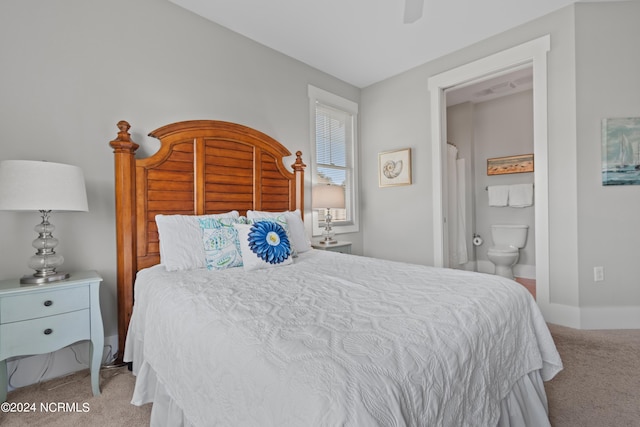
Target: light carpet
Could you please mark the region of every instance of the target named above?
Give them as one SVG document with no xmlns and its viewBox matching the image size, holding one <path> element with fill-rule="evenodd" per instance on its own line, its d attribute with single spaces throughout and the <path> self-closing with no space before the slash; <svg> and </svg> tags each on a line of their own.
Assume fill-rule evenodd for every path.
<svg viewBox="0 0 640 427">
<path fill-rule="evenodd" d="M 8 394 L 7 402 L 13 404 L 16 412 L 0 411 L 0 427 L 14 427 L 28 426 L 47 427 L 140 426 L 148 426 L 151 412 L 151 404 L 138 407 L 130 404 L 135 378 L 126 367 L 102 369 L 100 373 L 101 396 L 92 396 L 90 372 L 86 370 L 38 384 L 17 389 Z M 57 406 L 61 403 L 66 406 Z"/>
<path fill-rule="evenodd" d="M 551 423 L 555 427 L 593 427 L 616 426 L 640 427 L 640 330 L 584 331 L 553 325 L 549 325 L 565 367 L 555 378 L 545 384 L 549 402 Z M 84 426 L 148 426 L 152 405 L 137 407 L 130 404 L 135 378 L 124 368 L 102 369 L 101 374 L 102 396 L 92 396 L 89 371 L 84 371 L 39 384 L 22 388 L 9 393 L 8 402 L 18 405 L 35 405 L 35 412 L 0 412 L 0 424 L 4 427 L 31 426 L 63 427 Z M 60 410 L 56 407 L 57 403 L 70 404 Z M 51 412 L 42 411 L 41 404 L 55 411 Z"/>
<path fill-rule="evenodd" d="M 640 426 L 640 330 L 579 330 L 553 325 L 548 325 L 563 361 L 564 369 L 554 379 L 544 384 L 549 399 L 550 417 L 553 427 L 575 427 Z"/>
</svg>

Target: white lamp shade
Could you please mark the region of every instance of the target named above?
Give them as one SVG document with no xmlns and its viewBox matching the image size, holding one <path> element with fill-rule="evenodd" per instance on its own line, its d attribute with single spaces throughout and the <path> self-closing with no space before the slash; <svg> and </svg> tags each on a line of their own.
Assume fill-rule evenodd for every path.
<svg viewBox="0 0 640 427">
<path fill-rule="evenodd" d="M 0 210 L 19 211 L 88 211 L 85 183 L 82 170 L 76 166 L 42 161 L 6 160 L 0 162 Z"/>
<path fill-rule="evenodd" d="M 336 208 L 340 209 L 345 207 L 345 192 L 344 187 L 330 184 L 319 184 L 313 187 L 312 201 L 313 209 Z"/>
</svg>

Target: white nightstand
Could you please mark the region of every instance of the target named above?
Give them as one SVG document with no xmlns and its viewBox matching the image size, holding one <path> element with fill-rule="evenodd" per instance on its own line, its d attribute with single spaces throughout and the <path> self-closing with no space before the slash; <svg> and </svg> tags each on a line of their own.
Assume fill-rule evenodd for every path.
<svg viewBox="0 0 640 427">
<path fill-rule="evenodd" d="M 339 241 L 336 243 L 327 245 L 314 242 L 311 246 L 315 249 L 351 254 L 351 249 L 352 243 L 344 241 Z"/>
<path fill-rule="evenodd" d="M 73 273 L 67 280 L 41 285 L 21 285 L 18 278 L 0 281 L 0 402 L 6 401 L 7 387 L 6 359 L 15 356 L 39 354 L 52 352 L 79 341 L 90 340 L 90 363 L 92 391 L 94 395 L 100 395 L 99 380 L 99 372 L 104 344 L 104 334 L 99 299 L 99 288 L 102 278 L 94 271 Z"/>
</svg>

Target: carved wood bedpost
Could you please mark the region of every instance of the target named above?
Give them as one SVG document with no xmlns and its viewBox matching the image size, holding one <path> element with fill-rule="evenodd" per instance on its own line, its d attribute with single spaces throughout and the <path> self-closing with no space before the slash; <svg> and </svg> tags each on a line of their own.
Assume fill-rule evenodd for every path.
<svg viewBox="0 0 640 427">
<path fill-rule="evenodd" d="M 300 209 L 301 215 L 304 220 L 304 206 L 305 202 L 304 197 L 304 170 L 306 167 L 302 160 L 302 152 L 297 150 L 296 155 L 296 159 L 292 167 L 294 171 L 295 178 L 296 194 L 296 209 Z"/>
<path fill-rule="evenodd" d="M 130 125 L 125 121 L 120 121 L 117 125 L 119 131 L 116 139 L 110 142 L 110 146 L 114 149 L 115 173 L 115 199 L 116 221 L 117 258 L 118 339 L 119 343 L 116 362 L 121 364 L 124 354 L 124 345 L 133 306 L 133 287 L 137 269 L 136 262 L 136 205 L 135 152 L 140 146 L 132 141 L 128 132 Z"/>
</svg>

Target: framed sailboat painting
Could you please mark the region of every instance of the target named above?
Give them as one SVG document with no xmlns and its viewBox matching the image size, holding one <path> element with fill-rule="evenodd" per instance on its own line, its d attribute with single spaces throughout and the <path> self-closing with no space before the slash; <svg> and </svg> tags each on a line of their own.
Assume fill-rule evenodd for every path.
<svg viewBox="0 0 640 427">
<path fill-rule="evenodd" d="M 640 117 L 634 118 L 610 118 L 602 120 L 602 181 L 603 185 L 640 185 Z"/>
</svg>

